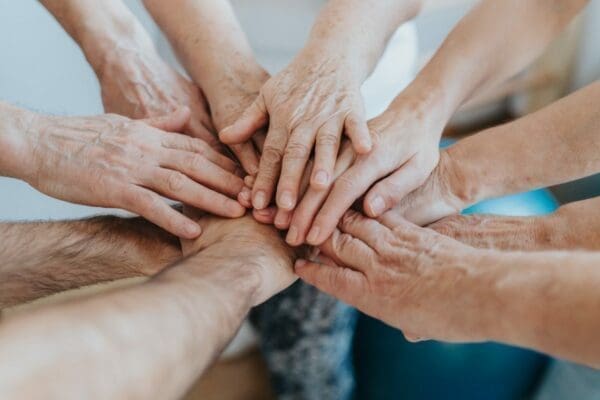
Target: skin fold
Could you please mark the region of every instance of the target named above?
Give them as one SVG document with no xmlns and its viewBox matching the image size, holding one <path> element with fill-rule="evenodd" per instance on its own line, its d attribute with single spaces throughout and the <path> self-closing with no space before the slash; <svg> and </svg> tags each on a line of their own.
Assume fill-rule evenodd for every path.
<svg viewBox="0 0 600 400">
<path fill-rule="evenodd" d="M 249 216 L 236 221 L 211 217 L 199 222 L 205 227 L 205 233 L 195 242 L 185 242 L 184 247 L 187 258 L 174 264 L 147 282 L 127 289 L 117 290 L 40 309 L 34 312 L 4 319 L 0 327 L 0 392 L 3 399 L 75 399 L 79 398 L 118 399 L 179 399 L 213 361 L 234 335 L 252 306 L 259 304 L 289 285 L 296 279 L 292 269 L 295 256 L 278 236 L 273 228 L 259 225 Z M 32 386 L 32 378 L 44 383 Z"/>
<path fill-rule="evenodd" d="M 600 300 L 597 288 L 600 281 L 600 272 L 597 267 L 600 255 L 592 252 L 500 252 L 475 249 L 426 228 L 420 228 L 400 218 L 384 218 L 381 223 L 350 210 L 344 217 L 335 233 L 321 247 L 323 255 L 319 263 L 298 260 L 294 270 L 305 281 L 353 306 L 403 331 L 408 339 L 415 341 L 429 339 L 460 342 L 496 341 L 538 350 L 551 355 L 595 367 L 600 367 L 600 348 L 595 337 L 600 325 L 599 319 L 589 317 L 596 315 Z"/>
<path fill-rule="evenodd" d="M 200 227 L 190 219 L 172 209 L 159 195 L 188 203 L 226 217 L 238 217 L 244 214 L 244 209 L 235 199 L 244 185 L 242 179 L 236 175 L 236 164 L 200 139 L 170 132 L 180 130 L 190 118 L 189 110 L 183 109 L 162 117 L 138 121 L 111 114 L 86 117 L 65 117 L 45 116 L 0 103 L 0 143 L 7 152 L 0 162 L 0 174 L 24 180 L 40 191 L 53 197 L 72 202 L 94 206 L 122 208 L 145 217 L 168 231 L 181 237 L 194 238 L 200 234 Z"/>
</svg>

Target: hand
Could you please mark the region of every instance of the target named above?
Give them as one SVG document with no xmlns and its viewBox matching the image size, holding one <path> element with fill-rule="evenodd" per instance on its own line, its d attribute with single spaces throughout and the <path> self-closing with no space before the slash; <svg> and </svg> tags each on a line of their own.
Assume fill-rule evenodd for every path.
<svg viewBox="0 0 600 400">
<path fill-rule="evenodd" d="M 201 139 L 213 147 L 218 147 L 219 143 L 213 128 L 205 99 L 200 88 L 184 77 L 163 61 L 154 49 L 137 50 L 117 48 L 111 55 L 106 57 L 101 67 L 97 70 L 105 111 L 137 119 L 157 117 L 173 111 L 184 106 L 189 108 L 192 114 L 190 119 L 183 129 L 185 133 L 193 137 Z"/>
<path fill-rule="evenodd" d="M 157 193 L 172 199 L 187 203 L 222 216 L 239 217 L 245 213 L 244 208 L 229 197 L 235 198 L 243 186 L 243 180 L 235 175 L 236 166 L 234 162 L 214 150 L 204 141 L 179 134 L 164 132 L 180 130 L 188 122 L 190 115 L 189 110 L 184 109 L 167 116 L 141 121 L 133 121 L 117 115 L 105 115 L 89 117 L 34 117 L 27 135 L 23 136 L 21 148 L 30 149 L 23 154 L 28 161 L 27 168 L 20 177 L 37 189 L 53 197 L 73 202 L 95 206 L 123 208 L 143 216 L 168 231 L 181 237 L 194 238 L 200 234 L 200 226 L 174 210 L 163 201 Z"/>
<path fill-rule="evenodd" d="M 419 226 L 425 226 L 444 217 L 458 213 L 475 202 L 475 196 L 477 183 L 475 179 L 468 178 L 461 168 L 460 156 L 456 156 L 454 146 L 440 153 L 439 163 L 424 183 L 406 196 L 393 208 L 383 214 L 383 218 L 401 217 Z"/>
<path fill-rule="evenodd" d="M 532 217 L 507 217 L 488 215 L 451 216 L 441 219 L 428 227 L 442 234 L 474 247 L 494 249 L 528 251 L 559 250 L 571 250 L 582 249 L 594 251 L 600 249 L 600 197 L 572 203 L 561 207 L 555 212 L 549 215 Z"/>
<path fill-rule="evenodd" d="M 353 70 L 342 62 L 322 55 L 314 55 L 306 49 L 294 62 L 264 85 L 258 97 L 235 123 L 221 131 L 220 138 L 225 143 L 231 144 L 245 142 L 259 129 L 270 123 L 252 196 L 253 207 L 260 210 L 268 206 L 277 186 L 277 207 L 290 212 L 297 204 L 301 180 L 313 147 L 315 146 L 314 168 L 310 181 L 315 188 L 327 188 L 332 181 L 333 171 L 343 131 L 348 135 L 358 153 L 368 152 L 371 147 L 360 90 L 361 80 Z"/>
<path fill-rule="evenodd" d="M 340 223 L 340 228 L 320 247 L 324 255 L 320 264 L 300 260 L 296 262 L 295 270 L 298 276 L 305 281 L 370 315 L 402 330 L 409 340 L 415 341 L 427 338 L 449 341 L 479 341 L 485 339 L 485 327 L 480 326 L 481 317 L 477 316 L 481 309 L 488 285 L 483 268 L 477 268 L 482 250 L 473 249 L 431 230 L 417 227 L 405 221 L 397 220 L 389 226 L 349 210 Z"/>
<path fill-rule="evenodd" d="M 433 109 L 429 110 L 423 101 L 413 98 L 405 91 L 386 112 L 369 122 L 374 145 L 370 154 L 358 155 L 352 166 L 335 181 L 330 194 L 315 218 L 307 237 L 307 242 L 312 245 L 318 245 L 324 242 L 333 232 L 342 215 L 349 209 L 356 200 L 366 193 L 363 205 L 364 210 L 369 216 L 378 217 L 387 210 L 400 202 L 402 198 L 421 185 L 427 178 L 438 162 L 439 156 L 438 144 L 444 124 L 444 119 L 438 117 Z"/>
<path fill-rule="evenodd" d="M 204 230 L 202 236 L 194 241 L 186 240 L 182 241 L 182 249 L 185 257 L 199 250 L 206 256 L 208 252 L 219 260 L 227 260 L 234 272 L 240 269 L 249 273 L 256 281 L 256 290 L 252 305 L 258 305 L 290 285 L 297 279 L 293 271 L 293 265 L 297 252 L 289 248 L 280 237 L 275 229 L 269 226 L 259 224 L 248 216 L 233 221 L 210 216 L 188 207 L 185 212 L 202 225 Z"/>
<path fill-rule="evenodd" d="M 252 69 L 245 69 L 242 73 L 234 74 L 226 74 L 226 78 L 221 80 L 218 92 L 218 97 L 211 98 L 211 113 L 215 127 L 219 130 L 224 128 L 234 123 L 252 103 L 259 93 L 260 89 L 269 78 L 268 73 L 261 68 L 257 67 Z M 240 144 L 229 145 L 237 157 L 247 173 L 254 176 L 258 172 L 259 156 L 256 146 L 261 152 L 265 134 L 264 130 L 260 130 L 252 139 Z"/>
</svg>

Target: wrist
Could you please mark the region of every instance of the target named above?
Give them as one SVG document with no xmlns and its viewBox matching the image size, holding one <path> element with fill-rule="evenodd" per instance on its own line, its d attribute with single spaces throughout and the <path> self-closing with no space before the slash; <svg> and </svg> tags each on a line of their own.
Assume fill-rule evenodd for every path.
<svg viewBox="0 0 600 400">
<path fill-rule="evenodd" d="M 33 141 L 31 138 L 37 130 L 42 116 L 31 111 L 0 102 L 0 147 L 3 153 L 0 159 L 0 176 L 6 176 L 28 181 L 33 172 Z"/>
</svg>

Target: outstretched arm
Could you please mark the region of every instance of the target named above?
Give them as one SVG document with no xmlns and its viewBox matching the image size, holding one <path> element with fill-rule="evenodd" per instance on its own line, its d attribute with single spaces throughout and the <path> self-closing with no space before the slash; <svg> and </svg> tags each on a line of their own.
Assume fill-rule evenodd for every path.
<svg viewBox="0 0 600 400">
<path fill-rule="evenodd" d="M 192 112 L 191 118 L 185 127 L 185 133 L 201 139 L 214 146 L 218 146 L 218 141 L 214 133 L 203 95 L 199 88 L 164 62 L 158 54 L 150 36 L 122 0 L 111 0 L 99 2 L 94 0 L 41 0 L 42 4 L 50 11 L 81 48 L 97 76 L 100 84 L 105 111 L 119 114 L 132 118 L 146 118 L 159 116 L 184 106 L 189 107 Z"/>
<path fill-rule="evenodd" d="M 486 0 L 477 5 L 452 31 L 434 56 L 409 86 L 392 103 L 384 113 L 368 123 L 376 145 L 369 154 L 359 156 L 353 166 L 335 182 L 331 193 L 315 218 L 307 240 L 311 244 L 320 244 L 331 234 L 342 215 L 358 199 L 364 195 L 363 208 L 370 217 L 378 217 L 391 208 L 424 182 L 438 163 L 439 155 L 438 144 L 444 127 L 457 109 L 475 93 L 497 84 L 514 75 L 536 58 L 550 42 L 586 4 L 586 0 L 537 0 L 525 2 L 517 0 L 500 1 Z"/>
<path fill-rule="evenodd" d="M 178 239 L 141 218 L 121 218 L 108 216 L 76 221 L 13 223 L 0 223 L 0 308 L 8 307 L 66 290 L 102 282 L 125 278 L 154 274 L 181 257 L 181 252 Z"/>
<path fill-rule="evenodd" d="M 510 123 L 489 129 L 461 141 L 442 152 L 440 163 L 422 186 L 404 198 L 398 206 L 388 212 L 399 214 L 419 225 L 425 225 L 448 215 L 453 214 L 474 203 L 489 198 L 557 184 L 587 176 L 600 171 L 600 158 L 597 150 L 600 146 L 600 117 L 596 105 L 600 100 L 600 82 L 596 82 L 564 98 L 541 110 Z"/>
<path fill-rule="evenodd" d="M 584 252 L 535 252 L 529 253 L 486 251 L 472 248 L 425 228 L 420 228 L 401 219 L 384 219 L 382 223 L 349 211 L 331 238 L 323 245 L 322 250 L 330 258 L 323 258 L 321 264 L 298 261 L 295 272 L 304 280 L 320 289 L 401 330 L 411 340 L 435 339 L 456 342 L 496 341 L 538 350 L 559 357 L 596 367 L 600 367 L 600 345 L 597 339 L 600 320 L 597 316 L 600 299 L 598 288 L 600 281 L 600 253 Z"/>
<path fill-rule="evenodd" d="M 257 226 L 249 217 L 235 222 L 212 219 L 202 222 L 207 228 L 200 241 L 186 244 L 190 249 L 203 248 L 199 254 L 188 258 L 143 284 L 128 289 L 101 294 L 91 298 L 40 309 L 30 314 L 7 318 L 0 326 L 0 396 L 4 399 L 124 398 L 131 399 L 179 399 L 194 381 L 217 356 L 236 332 L 250 308 L 282 290 L 294 280 L 292 269 L 293 258 L 271 227 Z M 31 377 L 36 377 L 36 385 L 31 384 Z"/>
</svg>

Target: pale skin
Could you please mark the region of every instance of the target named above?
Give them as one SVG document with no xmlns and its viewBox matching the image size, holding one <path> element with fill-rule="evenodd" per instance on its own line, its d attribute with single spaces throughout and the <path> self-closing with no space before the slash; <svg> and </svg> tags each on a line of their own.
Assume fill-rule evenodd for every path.
<svg viewBox="0 0 600 400">
<path fill-rule="evenodd" d="M 137 121 L 113 114 L 85 117 L 48 116 L 0 103 L 0 143 L 4 151 L 0 163 L 0 174 L 23 180 L 42 192 L 56 198 L 77 203 L 101 207 L 122 208 L 145 217 L 173 234 L 185 238 L 195 238 L 202 232 L 198 224 L 171 208 L 159 195 L 182 201 L 219 215 L 233 218 L 242 216 L 245 210 L 235 199 L 244 185 L 242 180 L 236 173 L 236 163 L 218 152 L 203 140 L 176 133 L 189 122 L 190 109 L 182 109 L 165 116 Z"/>
<path fill-rule="evenodd" d="M 600 146 L 600 115 L 597 111 L 597 105 L 600 100 L 600 82 L 596 82 L 534 113 L 507 124 L 491 128 L 463 140 L 443 151 L 440 162 L 426 182 L 419 188 L 404 198 L 399 205 L 386 213 L 400 215 L 418 225 L 425 225 L 459 212 L 468 206 L 485 199 L 558 184 L 588 176 L 600 171 L 600 157 L 597 150 Z"/>
<path fill-rule="evenodd" d="M 413 17 L 419 9 L 420 1 L 377 1 L 331 0 L 324 6 L 315 23 L 305 46 L 288 67 L 269 80 L 262 88 L 257 98 L 237 121 L 220 132 L 220 139 L 226 143 L 240 143 L 252 137 L 258 129 L 268 126 L 265 144 L 252 194 L 252 204 L 257 210 L 265 209 L 274 196 L 278 208 L 288 211 L 294 209 L 298 201 L 301 180 L 312 150 L 315 150 L 314 167 L 310 179 L 311 185 L 321 189 L 328 188 L 333 181 L 334 166 L 343 132 L 350 139 L 356 152 L 362 154 L 369 152 L 373 145 L 366 122 L 360 87 L 375 66 L 385 47 L 387 41 L 400 24 Z"/>
<path fill-rule="evenodd" d="M 600 299 L 597 288 L 600 283 L 600 254 L 591 252 L 499 252 L 474 249 L 429 229 L 418 227 L 400 218 L 384 218 L 379 222 L 349 210 L 332 236 L 320 247 L 324 255 L 319 263 L 298 260 L 294 270 L 305 281 L 372 316 L 402 330 L 411 341 L 433 339 L 454 342 L 496 341 L 538 350 L 551 355 L 595 367 L 600 367 L 600 345 L 596 339 L 600 321 L 596 317 Z"/>
<path fill-rule="evenodd" d="M 504 1 L 487 0 L 480 3 L 457 25 L 434 56 L 409 87 L 400 94 L 383 114 L 369 122 L 374 145 L 370 153 L 358 156 L 352 167 L 337 179 L 323 205 L 317 209 L 310 220 L 292 221 L 292 226 L 299 234 L 296 243 L 305 241 L 313 245 L 321 244 L 330 236 L 343 213 L 364 194 L 363 209 L 368 216 L 377 217 L 396 205 L 410 192 L 423 184 L 439 160 L 438 142 L 443 128 L 456 110 L 476 92 L 487 89 L 509 78 L 535 59 L 552 39 L 558 35 L 587 2 L 583 0 L 561 1 L 532 1 L 524 3 L 518 0 Z M 305 236 L 307 224 L 310 228 Z"/>
<path fill-rule="evenodd" d="M 7 399 L 54 399 L 77 398 L 146 399 L 150 398 L 177 399 L 184 395 L 190 386 L 215 359 L 234 335 L 252 306 L 259 304 L 291 284 L 295 279 L 292 269 L 294 256 L 272 228 L 258 225 L 250 217 L 239 220 L 221 220 L 213 218 L 201 221 L 206 231 L 197 241 L 184 243 L 185 254 L 202 251 L 175 264 L 146 283 L 133 287 L 43 308 L 31 313 L 4 319 L 0 327 L 0 395 Z M 231 246 L 239 250 L 231 256 Z M 30 384 L 33 376 L 37 385 Z"/>
</svg>

